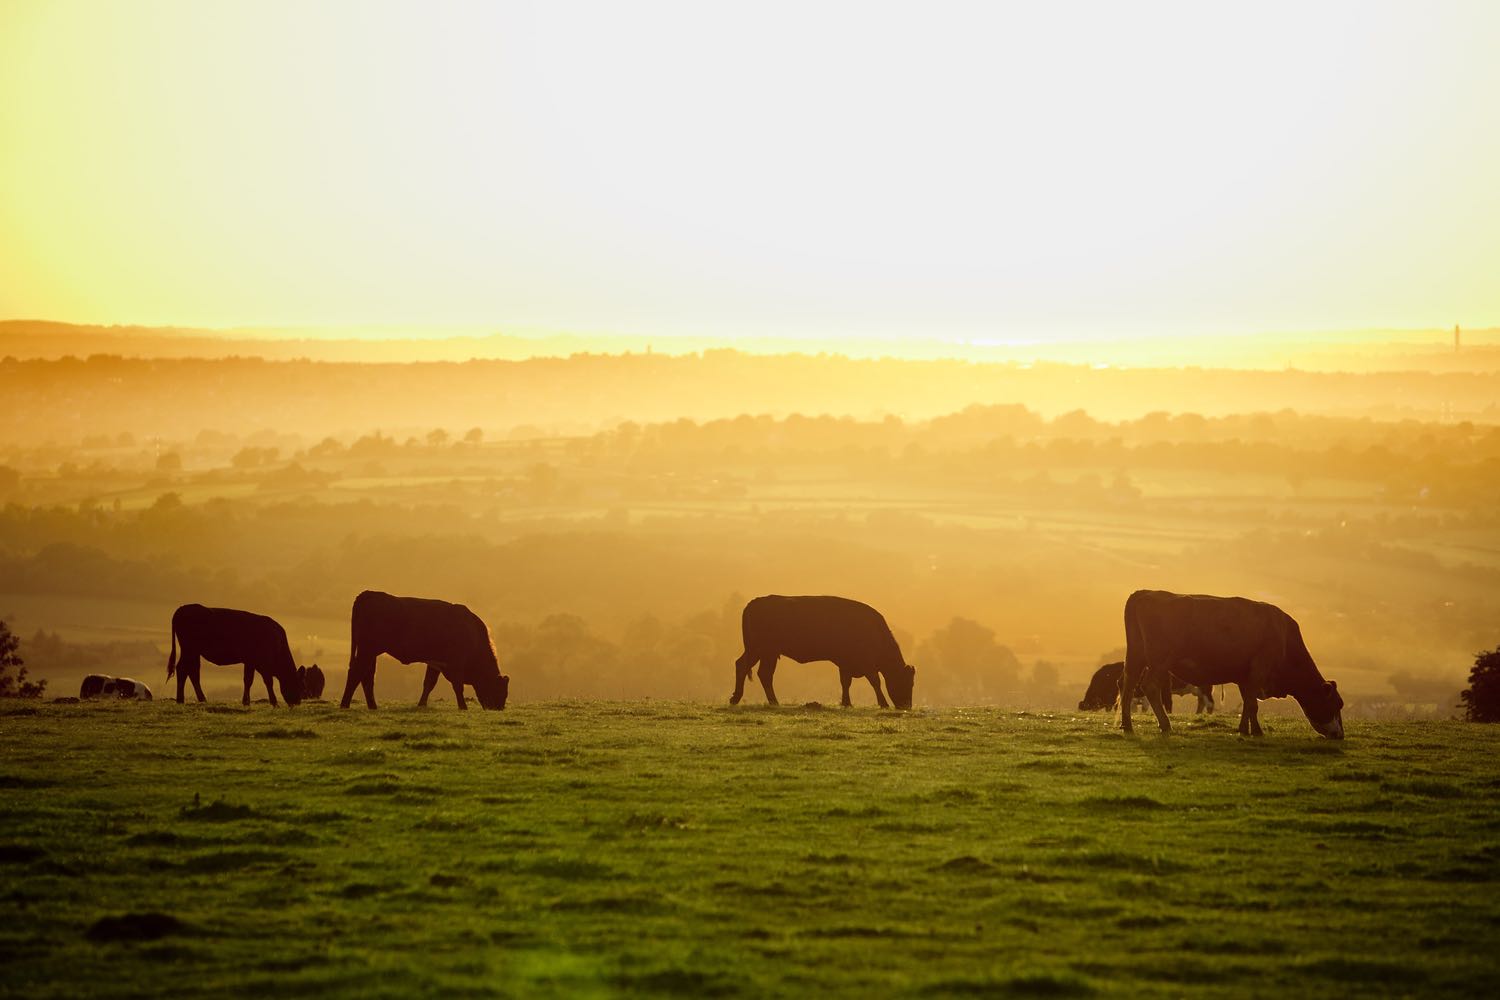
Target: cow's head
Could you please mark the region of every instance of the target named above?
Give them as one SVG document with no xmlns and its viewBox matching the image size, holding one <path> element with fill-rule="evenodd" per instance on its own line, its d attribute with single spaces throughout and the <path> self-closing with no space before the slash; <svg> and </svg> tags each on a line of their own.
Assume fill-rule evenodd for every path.
<svg viewBox="0 0 1500 1000">
<path fill-rule="evenodd" d="M 315 662 L 311 667 L 299 666 L 297 672 L 303 688 L 303 695 L 305 700 L 312 700 L 321 698 L 326 682 L 325 674 Z"/>
<path fill-rule="evenodd" d="M 910 709 L 912 705 L 915 667 L 909 664 L 904 664 L 884 672 L 884 677 L 887 690 L 895 707 L 899 709 Z"/>
<path fill-rule="evenodd" d="M 1342 697 L 1338 693 L 1335 681 L 1328 681 L 1309 697 L 1299 700 L 1310 723 L 1318 733 L 1326 737 L 1334 739 L 1342 739 L 1344 735 L 1341 717 L 1341 710 L 1344 704 Z"/>
<path fill-rule="evenodd" d="M 476 679 L 472 684 L 479 702 L 483 708 L 493 710 L 503 710 L 508 699 L 509 675 L 497 674 Z"/>
<path fill-rule="evenodd" d="M 304 697 L 304 689 L 303 674 L 298 670 L 292 669 L 278 679 L 283 698 L 289 706 L 294 706 L 300 703 Z"/>
</svg>

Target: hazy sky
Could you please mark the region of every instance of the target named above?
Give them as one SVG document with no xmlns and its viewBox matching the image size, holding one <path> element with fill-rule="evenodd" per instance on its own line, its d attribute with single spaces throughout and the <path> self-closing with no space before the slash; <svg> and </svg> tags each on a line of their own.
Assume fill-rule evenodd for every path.
<svg viewBox="0 0 1500 1000">
<path fill-rule="evenodd" d="M 5 2 L 0 4 L 0 317 L 203 326 L 398 323 L 665 333 L 1049 338 L 1164 333 L 1500 325 L 1500 2 L 1095 3 L 599 3 L 147 2 Z"/>
</svg>

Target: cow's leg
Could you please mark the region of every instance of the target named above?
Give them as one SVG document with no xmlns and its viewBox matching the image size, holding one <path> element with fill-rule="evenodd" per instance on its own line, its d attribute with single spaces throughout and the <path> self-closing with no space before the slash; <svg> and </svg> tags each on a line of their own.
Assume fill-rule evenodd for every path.
<svg viewBox="0 0 1500 1000">
<path fill-rule="evenodd" d="M 1170 733 L 1170 725 L 1169 718 L 1164 706 L 1163 692 L 1170 692 L 1170 681 L 1163 675 L 1162 680 L 1153 683 L 1153 679 L 1149 677 L 1145 680 L 1144 687 L 1146 698 L 1158 721 L 1161 732 L 1164 736 Z"/>
<path fill-rule="evenodd" d="M 248 663 L 243 667 L 243 687 L 242 706 L 249 706 L 251 703 L 251 691 L 255 673 L 254 667 Z"/>
<path fill-rule="evenodd" d="M 1242 683 L 1238 684 L 1242 699 L 1242 712 L 1239 727 L 1240 736 L 1261 736 L 1262 732 L 1258 720 L 1258 704 L 1256 696 L 1256 688 L 1253 684 Z"/>
<path fill-rule="evenodd" d="M 457 706 L 461 710 L 466 710 L 467 706 L 463 689 L 463 683 L 456 681 L 451 681 L 454 692 Z"/>
<path fill-rule="evenodd" d="M 773 653 L 761 656 L 759 665 L 758 676 L 765 692 L 768 704 L 773 705 L 779 704 L 774 691 L 773 682 L 774 674 L 779 655 Z"/>
<path fill-rule="evenodd" d="M 421 695 L 418 703 L 419 707 L 426 707 L 428 700 L 430 694 L 435 687 L 440 675 L 440 671 L 431 665 L 428 665 L 424 677 Z"/>
<path fill-rule="evenodd" d="M 194 656 L 190 665 L 191 672 L 190 679 L 196 695 L 197 701 L 201 703 L 206 702 L 206 698 L 201 687 L 201 656 Z"/>
<path fill-rule="evenodd" d="M 178 663 L 177 676 L 177 690 L 176 699 L 179 704 L 184 703 L 185 686 L 188 679 L 188 664 L 190 656 L 184 648 L 183 659 Z"/>
<path fill-rule="evenodd" d="M 852 707 L 852 702 L 850 696 L 850 687 L 854 674 L 843 666 L 839 667 L 842 692 L 841 707 Z"/>
<path fill-rule="evenodd" d="M 368 708 L 372 710 L 377 709 L 373 685 L 375 673 L 375 659 L 372 655 L 362 673 L 361 684 L 364 690 Z"/>
<path fill-rule="evenodd" d="M 376 707 L 373 694 L 373 680 L 375 665 L 375 656 L 359 653 L 351 656 L 349 671 L 344 694 L 341 700 L 341 708 L 349 708 L 356 687 L 364 685 L 368 707 L 372 709 Z"/>
<path fill-rule="evenodd" d="M 260 671 L 268 694 L 269 704 L 274 708 L 279 706 L 273 686 L 273 676 L 267 668 Z"/>
<path fill-rule="evenodd" d="M 736 674 L 735 689 L 730 699 L 730 705 L 737 705 L 742 699 L 744 691 L 744 686 L 758 657 L 752 654 L 748 647 L 735 662 Z"/>
<path fill-rule="evenodd" d="M 874 690 L 879 708 L 889 708 L 889 705 L 883 693 L 880 674 L 876 671 L 872 671 L 867 677 Z"/>
<path fill-rule="evenodd" d="M 1119 700 L 1121 716 L 1121 730 L 1127 733 L 1133 732 L 1131 710 L 1137 687 L 1144 669 L 1144 664 L 1139 657 L 1132 657 L 1128 651 L 1121 678 Z"/>
</svg>

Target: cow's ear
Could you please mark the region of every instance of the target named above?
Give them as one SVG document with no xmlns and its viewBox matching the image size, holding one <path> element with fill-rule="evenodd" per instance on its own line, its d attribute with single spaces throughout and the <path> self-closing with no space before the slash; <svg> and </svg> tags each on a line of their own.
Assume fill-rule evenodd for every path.
<svg viewBox="0 0 1500 1000">
<path fill-rule="evenodd" d="M 1327 688 L 1331 691 L 1337 693 L 1337 686 L 1335 681 L 1330 680 L 1327 684 Z"/>
</svg>

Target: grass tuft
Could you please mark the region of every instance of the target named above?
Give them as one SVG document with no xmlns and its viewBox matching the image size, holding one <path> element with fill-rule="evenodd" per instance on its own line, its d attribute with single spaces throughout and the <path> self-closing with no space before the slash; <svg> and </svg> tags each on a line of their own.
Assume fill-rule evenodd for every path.
<svg viewBox="0 0 1500 1000">
<path fill-rule="evenodd" d="M 158 940 L 169 935 L 187 933 L 187 927 L 173 915 L 157 912 L 131 913 L 100 918 L 88 928 L 85 936 L 92 942 L 146 941 Z"/>
<path fill-rule="evenodd" d="M 250 818 L 255 815 L 254 809 L 247 805 L 231 804 L 221 799 L 204 806 L 197 805 L 195 796 L 195 804 L 182 806 L 179 810 L 179 817 L 185 820 L 201 822 L 231 822 Z"/>
</svg>

